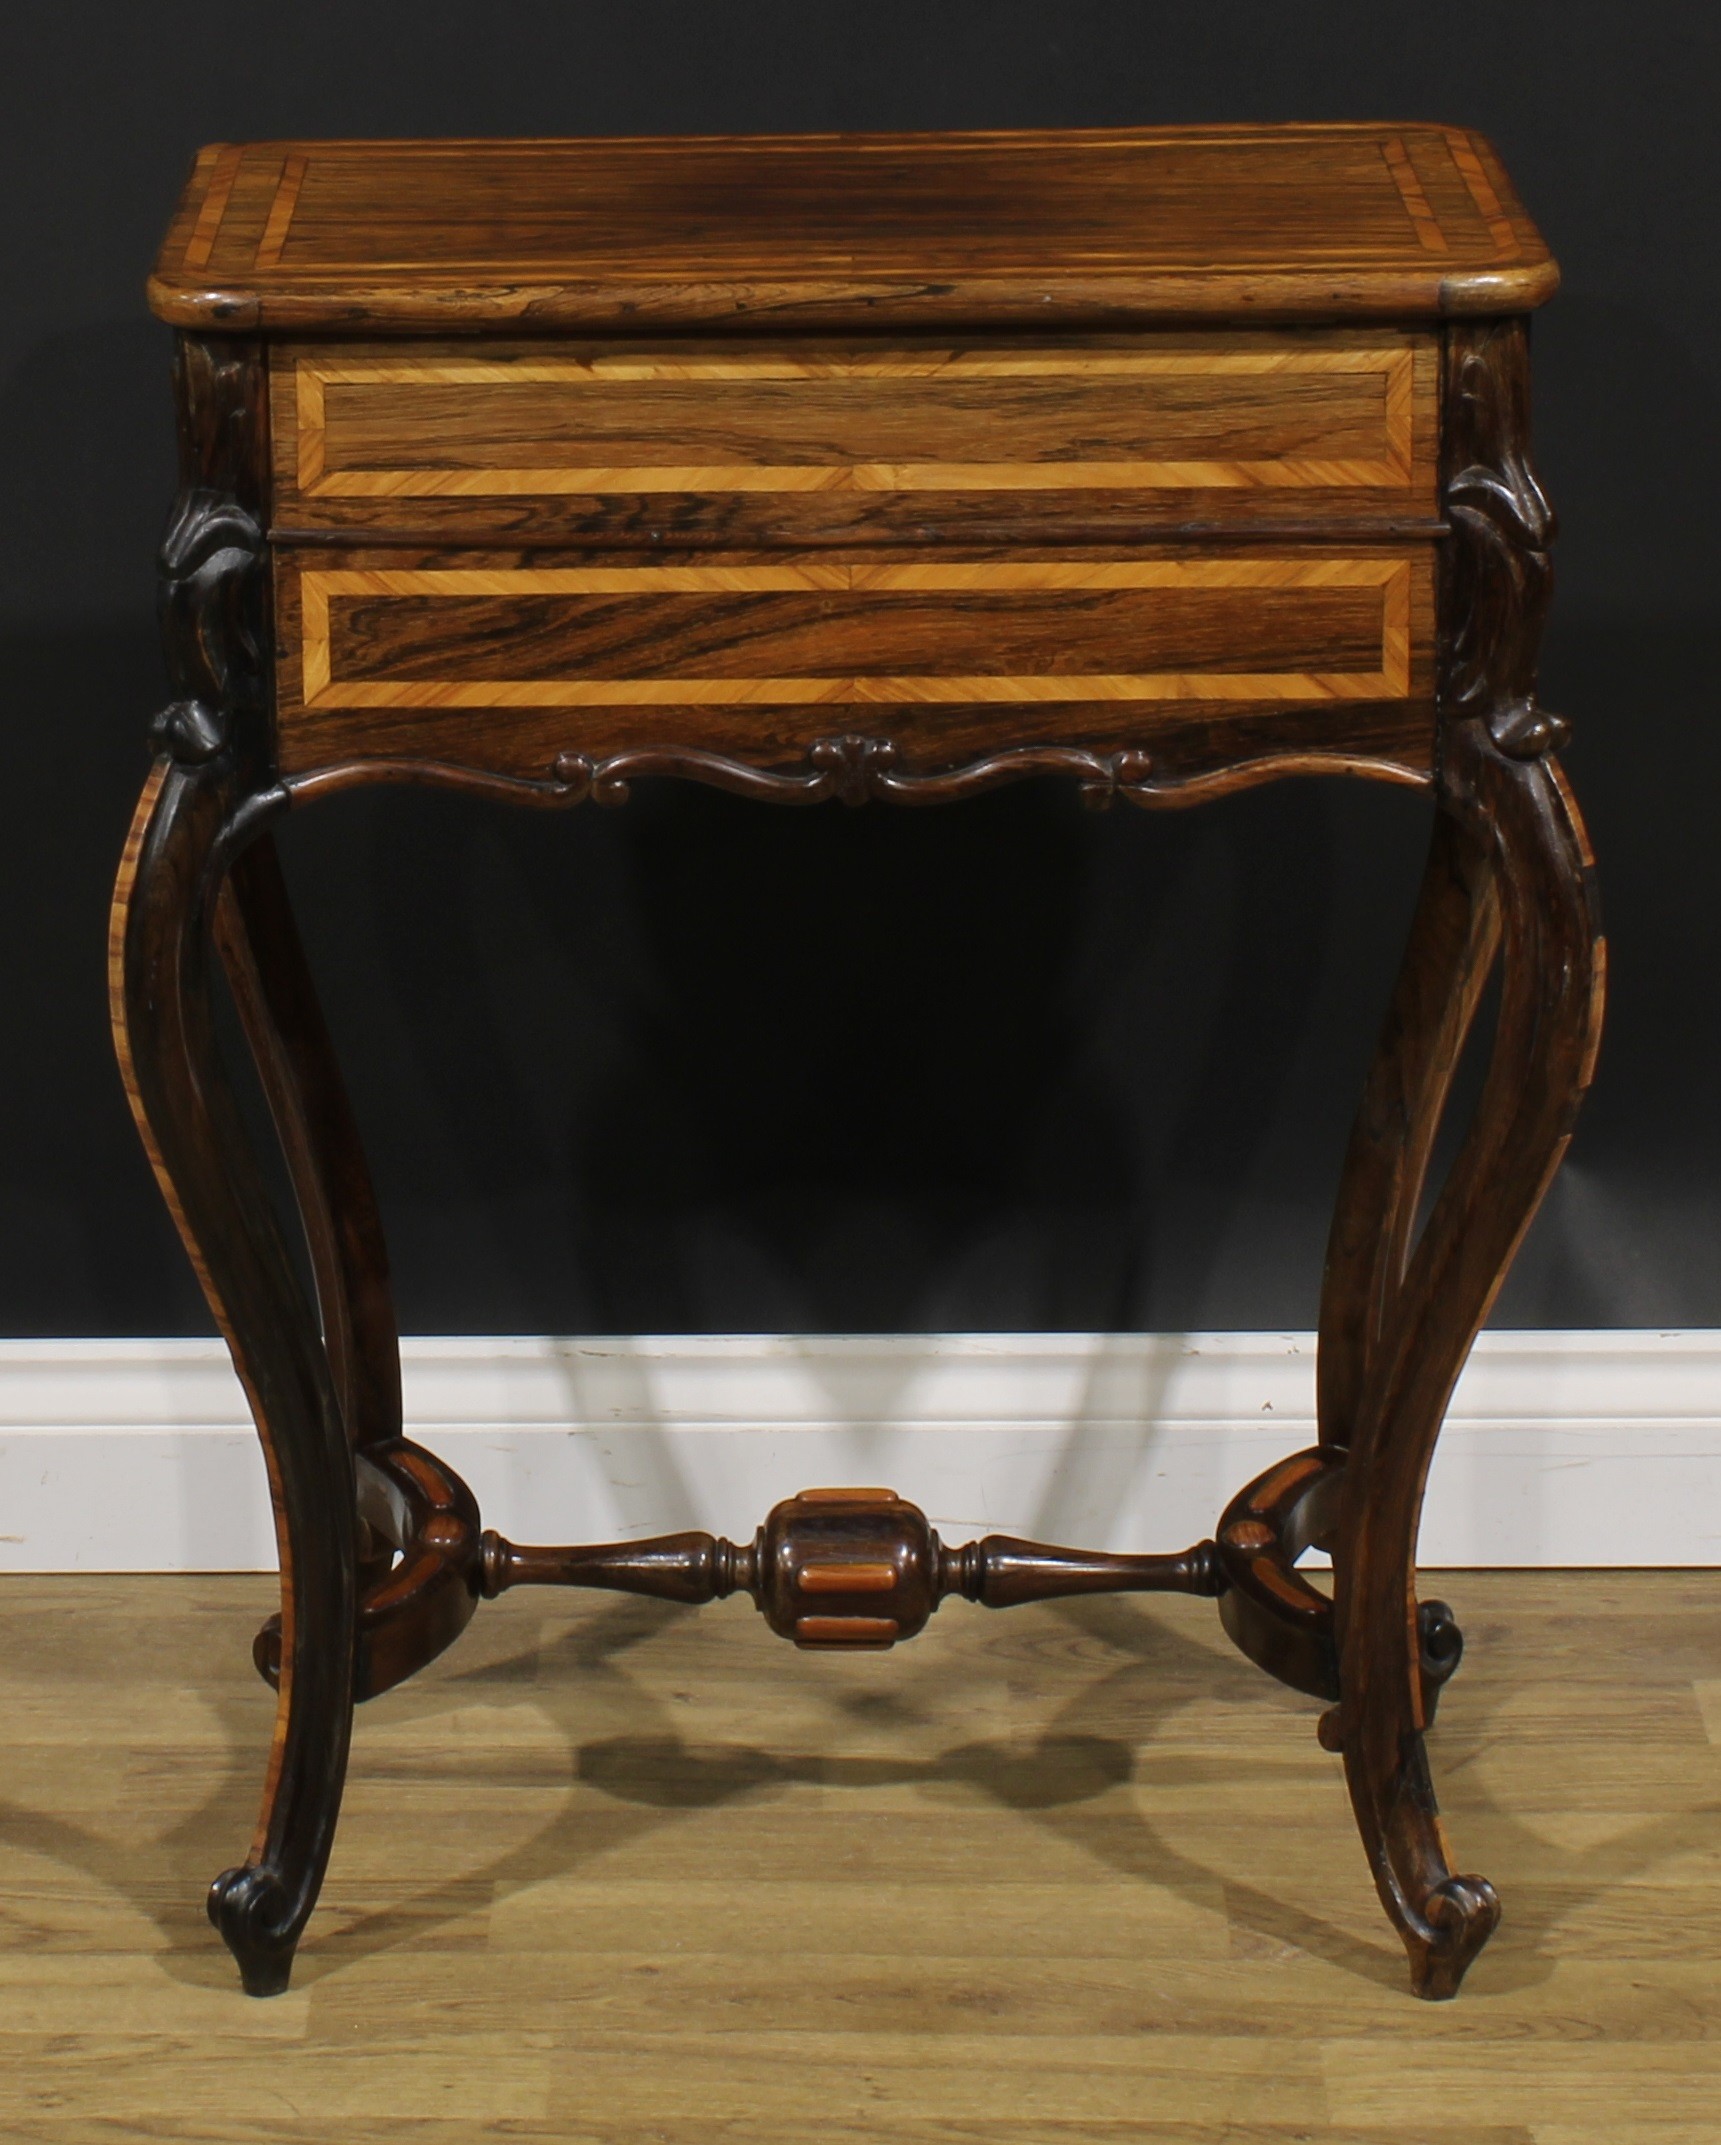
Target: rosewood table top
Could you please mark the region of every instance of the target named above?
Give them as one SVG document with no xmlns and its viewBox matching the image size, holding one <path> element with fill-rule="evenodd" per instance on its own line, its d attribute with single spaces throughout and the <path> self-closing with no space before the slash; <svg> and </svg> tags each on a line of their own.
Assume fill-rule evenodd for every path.
<svg viewBox="0 0 1721 2145">
<path fill-rule="evenodd" d="M 449 328 L 680 329 L 712 322 L 835 328 L 1148 324 L 1190 318 L 1402 319 L 1527 310 L 1552 295 L 1558 271 L 1487 141 L 1461 129 L 1424 125 L 1318 125 L 1052 132 L 500 141 L 285 142 L 205 148 L 177 209 L 149 288 L 155 311 L 181 328 L 420 333 Z"/>
</svg>

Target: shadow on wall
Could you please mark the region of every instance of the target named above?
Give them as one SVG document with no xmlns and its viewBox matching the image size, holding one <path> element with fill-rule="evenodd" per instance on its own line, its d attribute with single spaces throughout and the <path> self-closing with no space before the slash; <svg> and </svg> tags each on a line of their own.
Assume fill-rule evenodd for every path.
<svg viewBox="0 0 1721 2145">
<path fill-rule="evenodd" d="M 132 708 L 116 702 L 68 706 L 66 695 L 83 682 L 83 666 L 60 676 L 51 695 L 56 719 L 92 726 L 103 738 L 141 740 L 143 721 L 163 692 L 151 629 L 155 555 L 164 530 L 174 486 L 174 425 L 170 392 L 171 336 L 166 328 L 141 317 L 141 286 L 136 314 L 74 332 L 55 333 L 32 345 L 0 390 L 0 464 L 7 472 L 4 510 L 0 512 L 0 615 L 9 629 L 36 632 L 73 626 L 101 637 L 131 629 L 151 637 L 148 668 L 136 680 L 146 696 Z M 23 710 L 7 688 L 7 718 L 14 721 Z"/>
<path fill-rule="evenodd" d="M 0 956 L 8 1029 L 0 1053 L 0 1120 L 8 1128 L 0 1163 L 0 1320 L 15 1336 L 210 1331 L 202 1299 L 153 1182 L 124 1101 L 108 1032 L 105 956 L 109 897 L 130 816 L 147 769 L 146 724 L 165 691 L 153 630 L 145 624 L 134 630 L 90 630 L 0 638 L 0 701 L 6 732 L 5 836 L 0 843 L 0 906 L 11 921 Z"/>
<path fill-rule="evenodd" d="M 1323 947 L 1332 831 L 1316 789 L 1300 785 L 1189 817 L 1087 814 L 1067 791 L 1040 785 L 932 815 L 765 812 L 691 790 L 644 790 L 627 813 L 537 819 L 414 794 L 343 800 L 285 830 L 283 845 L 389 1211 L 407 1330 L 794 1330 L 1119 1325 L 1200 1321 L 1216 1255 L 1278 1122 Z M 144 727 L 164 688 L 152 631 L 144 626 L 0 640 L 0 699 L 11 727 L 6 882 L 13 1031 L 2 1061 L 8 1124 L 25 1130 L 1 1159 L 0 1316 L 17 1333 L 206 1331 L 206 1318 L 125 1114 L 106 1029 L 104 928 L 112 875 L 145 766 Z M 1176 1258 L 1161 1257 L 1161 1227 L 1176 1223 Z"/>
<path fill-rule="evenodd" d="M 289 831 L 295 883 L 317 890 L 316 950 L 343 1033 L 364 1018 L 360 1114 L 376 1126 L 385 1207 L 414 1213 L 416 1246 L 399 1260 L 403 1295 L 445 1295 L 456 1257 L 474 1330 L 896 1330 L 1132 1324 L 1148 1299 L 1175 1323 L 1206 1300 L 1216 1247 L 1278 1132 L 1325 943 L 1330 826 L 1312 787 L 1189 817 L 1093 816 L 1057 788 L 1023 789 L 936 814 L 760 811 L 701 791 L 642 788 L 626 814 L 524 819 L 424 797 L 349 800 Z M 1158 1234 L 1176 1204 L 1177 1252 L 1162 1259 Z"/>
<path fill-rule="evenodd" d="M 1646 309 L 1567 290 L 1534 322 L 1536 459 L 1560 520 L 1549 656 L 1556 658 L 1562 641 L 1598 630 L 1714 620 L 1721 567 L 1721 532 L 1712 504 L 1721 493 L 1721 402 L 1712 347 L 1680 338 Z M 1635 695 L 1611 709 L 1587 691 L 1583 699 L 1602 721 L 1617 720 L 1635 706 Z"/>
</svg>

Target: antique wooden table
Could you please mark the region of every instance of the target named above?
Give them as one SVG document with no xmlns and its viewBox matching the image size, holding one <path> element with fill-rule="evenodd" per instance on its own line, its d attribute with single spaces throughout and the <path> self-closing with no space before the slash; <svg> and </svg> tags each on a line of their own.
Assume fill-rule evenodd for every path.
<svg viewBox="0 0 1721 2145">
<path fill-rule="evenodd" d="M 1421 1488 L 1453 1382 L 1567 1140 L 1598 1037 L 1603 970 L 1585 838 L 1534 689 L 1552 520 L 1528 459 L 1528 317 L 1558 273 L 1485 142 L 1438 126 L 1338 126 L 901 137 L 271 144 L 211 147 L 198 158 L 149 290 L 176 329 L 182 490 L 162 555 L 162 618 L 175 687 L 119 875 L 111 963 L 119 1054 L 143 1141 L 254 1408 L 277 1512 L 283 1603 L 255 1649 L 280 1703 L 260 1822 L 245 1864 L 215 1880 L 209 1908 L 254 1994 L 282 1989 L 328 1860 L 354 1706 L 435 1657 L 485 1598 L 519 1582 L 611 1587 L 695 1602 L 741 1590 L 802 1646 L 881 1646 L 916 1633 L 947 1594 L 990 1605 L 1117 1588 L 1207 1592 L 1243 1652 L 1326 1710 L 1373 1874 L 1424 1996 L 1449 1996 L 1499 1918 L 1491 1886 L 1452 1871 L 1430 1783 L 1423 1733 L 1462 1643 L 1448 1612 L 1414 1592 Z M 1179 805 L 1283 776 L 1326 773 L 1389 781 L 1428 795 L 1433 837 L 1411 939 L 1340 1183 L 1319 1319 L 1319 1442 L 1240 1491 L 1208 1541 L 1180 1555 L 1115 1556 L 994 1537 L 954 1550 L 888 1491 L 806 1491 L 739 1546 L 698 1533 L 619 1545 L 521 1549 L 483 1531 L 468 1489 L 402 1433 L 398 1353 L 377 1207 L 271 843 L 278 817 L 363 782 L 432 783 L 542 806 L 621 805 L 635 782 L 676 776 L 775 804 L 940 803 L 1029 776 L 1072 780 L 1094 804 Z M 295 1192 L 317 1297 L 309 1302 L 221 1066 L 210 1004 L 217 962 L 238 1006 Z M 1423 1181 L 1455 1061 L 1495 964 L 1501 975 L 1491 1060 L 1473 1123 L 1419 1227 Z M 1311 1544 L 1333 1553 L 1330 1599 L 1293 1566 Z"/>
</svg>

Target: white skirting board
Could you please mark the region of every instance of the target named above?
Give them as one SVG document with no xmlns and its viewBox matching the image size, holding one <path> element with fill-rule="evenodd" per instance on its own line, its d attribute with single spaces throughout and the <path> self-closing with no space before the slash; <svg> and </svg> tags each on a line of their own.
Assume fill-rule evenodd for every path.
<svg viewBox="0 0 1721 2145">
<path fill-rule="evenodd" d="M 1256 1472 L 1315 1440 L 1313 1336 L 1233 1332 L 1201 1335 L 959 1335 L 868 1337 L 421 1338 L 403 1344 L 406 1426 L 471 1483 L 487 1523 L 522 1541 L 612 1540 L 699 1526 L 745 1539 L 776 1499 L 816 1484 L 883 1484 L 920 1504 L 950 1541 L 994 1530 L 1093 1547 L 1169 1551 L 1208 1536 L 1225 1501 Z M 1429 1485 L 1421 1557 L 1429 1567 L 1707 1565 L 1721 1562 L 1721 1332 L 1593 1331 L 1484 1333 L 1456 1394 Z M 275 1560 L 264 1473 L 240 1390 L 219 1342 L 196 1340 L 0 1341 L 0 1571 L 268 1570 Z"/>
</svg>

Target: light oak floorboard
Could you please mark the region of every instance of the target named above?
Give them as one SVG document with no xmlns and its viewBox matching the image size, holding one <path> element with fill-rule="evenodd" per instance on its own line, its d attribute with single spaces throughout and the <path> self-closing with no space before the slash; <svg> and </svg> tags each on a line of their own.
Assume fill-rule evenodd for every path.
<svg viewBox="0 0 1721 2145">
<path fill-rule="evenodd" d="M 0 1590 L 0 2140 L 52 2145 L 525 2141 L 533 2145 L 1101 2145 L 1449 2145 L 1708 2145 L 1721 2063 L 1721 1573 L 1439 1574 L 1470 1642 L 1431 1744 L 1459 1864 L 1494 1878 L 1506 1919 L 1454 2005 L 1419 2005 L 1362 1867 L 1337 1764 L 1314 1743 L 1315 1706 L 1269 1683 L 1230 1650 L 1205 1602 L 1112 1600 L 990 1614 L 954 1602 L 916 1645 L 884 1657 L 797 1656 L 736 1601 L 696 1614 L 629 1600 L 522 1591 L 485 1610 L 454 1654 L 360 1713 L 345 1817 L 324 1896 L 286 1998 L 248 2001 L 202 1913 L 202 1890 L 248 1839 L 273 1707 L 248 1658 L 273 1585 L 257 1578 L 6 1578 Z"/>
</svg>

